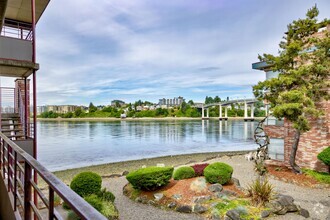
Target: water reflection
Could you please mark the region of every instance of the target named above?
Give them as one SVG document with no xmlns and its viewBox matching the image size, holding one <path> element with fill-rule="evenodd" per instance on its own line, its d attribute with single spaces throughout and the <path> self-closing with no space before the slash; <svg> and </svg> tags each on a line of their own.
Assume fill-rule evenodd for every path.
<svg viewBox="0 0 330 220">
<path fill-rule="evenodd" d="M 185 121 L 177 120 L 171 120 L 167 121 L 129 121 L 97 122 L 38 122 L 39 159 L 45 166 L 51 170 L 57 170 L 102 163 L 168 155 L 202 152 L 223 151 L 253 149 L 257 146 L 253 143 L 253 133 L 256 122 L 247 122 L 236 120 L 221 121 L 215 120 L 189 120 Z"/>
</svg>

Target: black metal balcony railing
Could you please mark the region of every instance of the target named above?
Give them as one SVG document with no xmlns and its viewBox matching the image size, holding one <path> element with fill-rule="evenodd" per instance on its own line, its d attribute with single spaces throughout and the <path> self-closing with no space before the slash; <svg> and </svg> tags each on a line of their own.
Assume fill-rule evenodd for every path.
<svg viewBox="0 0 330 220">
<path fill-rule="evenodd" d="M 22 22 L 17 21 L 9 19 L 5 19 L 4 24 L 4 25 L 2 28 L 0 35 L 2 36 L 20 39 L 25 40 L 32 41 L 33 34 L 32 29 L 32 25 L 28 23 Z"/>
<path fill-rule="evenodd" d="M 38 198 L 45 206 L 48 210 L 48 219 L 62 219 L 61 215 L 57 211 L 54 206 L 54 193 L 55 193 L 72 208 L 81 219 L 86 219 L 105 220 L 106 218 L 102 215 L 83 199 L 62 182 L 54 175 L 50 172 L 36 160 L 3 134 L 0 131 L 0 173 L 1 179 L 6 185 L 7 190 L 12 202 L 13 212 L 19 215 L 22 219 L 29 220 L 34 216 L 38 219 L 43 219 L 40 209 L 38 208 L 37 201 L 33 198 L 33 194 L 37 194 Z M 33 175 L 38 175 L 38 177 L 43 179 L 48 186 L 48 197 L 43 193 L 34 180 Z"/>
</svg>

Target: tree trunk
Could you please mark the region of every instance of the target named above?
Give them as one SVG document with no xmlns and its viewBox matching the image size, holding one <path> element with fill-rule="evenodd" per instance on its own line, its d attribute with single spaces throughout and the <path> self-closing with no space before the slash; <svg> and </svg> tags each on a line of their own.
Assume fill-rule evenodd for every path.
<svg viewBox="0 0 330 220">
<path fill-rule="evenodd" d="M 296 155 L 299 143 L 300 137 L 300 130 L 296 129 L 294 140 L 291 151 L 290 157 L 290 161 L 289 161 L 292 168 L 295 173 L 302 173 L 302 172 L 299 166 L 295 163 Z"/>
</svg>

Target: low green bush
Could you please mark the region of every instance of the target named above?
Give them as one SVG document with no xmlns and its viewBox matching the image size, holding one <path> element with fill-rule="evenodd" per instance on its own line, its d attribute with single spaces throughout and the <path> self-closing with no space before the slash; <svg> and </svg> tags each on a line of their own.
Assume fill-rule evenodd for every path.
<svg viewBox="0 0 330 220">
<path fill-rule="evenodd" d="M 67 220 L 80 220 L 81 219 L 74 211 L 70 210 L 67 215 Z"/>
<path fill-rule="evenodd" d="M 107 201 L 114 202 L 115 198 L 115 197 L 112 192 L 106 190 L 106 188 L 104 188 L 97 194 L 98 196 L 98 197 L 105 201 Z"/>
<path fill-rule="evenodd" d="M 188 179 L 194 177 L 195 177 L 195 172 L 193 168 L 191 167 L 189 167 L 185 166 L 187 167 L 181 167 L 175 170 L 173 175 L 173 179 L 175 180 Z"/>
<path fill-rule="evenodd" d="M 102 214 L 108 219 L 114 220 L 115 219 L 119 219 L 119 215 L 118 211 L 115 206 L 111 201 L 103 201 L 103 208 L 101 212 L 101 214 Z"/>
<path fill-rule="evenodd" d="M 75 192 L 82 197 L 84 197 L 93 194 L 97 194 L 100 192 L 101 188 L 102 180 L 101 176 L 95 173 L 91 172 L 82 172 L 75 176 L 71 182 L 70 187 Z"/>
<path fill-rule="evenodd" d="M 328 166 L 330 166 L 330 147 L 325 148 L 322 152 L 320 152 L 317 157 L 317 158 L 322 161 L 322 162 Z"/>
<path fill-rule="evenodd" d="M 89 195 L 85 197 L 84 196 L 85 201 L 86 201 L 98 211 L 101 212 L 103 208 L 103 206 L 102 199 L 97 196 L 98 195 L 92 194 L 90 195 Z"/>
<path fill-rule="evenodd" d="M 148 167 L 146 168 L 142 168 L 135 171 L 129 173 L 126 177 L 126 178 L 132 185 L 135 189 L 137 189 L 151 191 L 155 190 L 160 187 L 168 184 L 171 177 L 172 177 L 173 169 L 172 167 Z"/>
<path fill-rule="evenodd" d="M 230 181 L 233 172 L 233 168 L 229 165 L 225 163 L 218 162 L 208 165 L 204 170 L 204 175 L 206 180 L 210 183 L 217 183 L 224 184 Z"/>
</svg>

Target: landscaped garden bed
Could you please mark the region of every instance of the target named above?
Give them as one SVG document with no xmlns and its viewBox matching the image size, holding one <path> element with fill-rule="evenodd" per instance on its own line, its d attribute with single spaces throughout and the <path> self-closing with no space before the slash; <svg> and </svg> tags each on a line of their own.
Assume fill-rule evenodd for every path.
<svg viewBox="0 0 330 220">
<path fill-rule="evenodd" d="M 283 215 L 289 212 L 296 212 L 306 217 L 309 216 L 308 211 L 300 208 L 299 206 L 295 205 L 292 197 L 284 195 L 276 195 L 271 185 L 266 181 L 254 181 L 247 190 L 241 187 L 238 179 L 232 178 L 232 169 L 229 165 L 222 163 L 215 163 L 210 165 L 206 164 L 189 167 L 181 167 L 175 170 L 172 179 L 169 175 L 169 171 L 173 170 L 173 168 L 159 168 L 155 167 L 143 168 L 133 172 L 126 176 L 129 182 L 123 189 L 125 195 L 136 202 L 155 206 L 167 210 L 172 210 L 185 213 L 195 213 L 200 214 L 209 219 L 220 219 L 224 218 L 233 220 L 238 219 L 258 219 L 276 215 Z M 160 179 L 162 180 L 160 186 L 154 185 L 151 190 L 146 190 L 142 185 L 147 182 L 155 183 L 154 179 Z M 167 171 L 164 175 L 161 175 L 161 170 Z M 201 167 L 204 172 L 199 172 Z M 147 187 L 150 189 L 150 183 Z M 131 182 L 133 178 L 133 185 Z"/>
</svg>

